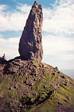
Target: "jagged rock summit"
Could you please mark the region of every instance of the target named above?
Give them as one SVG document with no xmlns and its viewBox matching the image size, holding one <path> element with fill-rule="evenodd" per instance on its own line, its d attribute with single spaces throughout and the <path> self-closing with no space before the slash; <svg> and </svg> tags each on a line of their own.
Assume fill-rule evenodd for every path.
<svg viewBox="0 0 74 112">
<path fill-rule="evenodd" d="M 41 35 L 42 31 L 42 27 L 43 17 L 42 8 L 40 4 L 39 4 L 35 1 L 33 5 L 27 20 L 26 23 L 25 27 L 22 34 L 19 45 L 19 49 L 20 57 L 24 58 L 25 59 L 36 59 L 40 61 L 42 60 L 43 51 L 42 46 L 42 33 Z"/>
</svg>

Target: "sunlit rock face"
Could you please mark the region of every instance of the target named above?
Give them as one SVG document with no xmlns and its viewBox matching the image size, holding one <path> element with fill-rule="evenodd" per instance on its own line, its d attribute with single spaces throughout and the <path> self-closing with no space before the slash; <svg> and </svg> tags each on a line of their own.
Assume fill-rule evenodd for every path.
<svg viewBox="0 0 74 112">
<path fill-rule="evenodd" d="M 40 62 L 42 59 L 43 52 L 42 45 L 42 28 L 43 16 L 42 9 L 41 5 L 36 2 L 34 2 L 34 3 L 31 10 L 27 20 L 26 23 L 25 27 L 22 34 L 19 45 L 19 52 L 21 57 L 25 59 L 38 59 Z"/>
</svg>

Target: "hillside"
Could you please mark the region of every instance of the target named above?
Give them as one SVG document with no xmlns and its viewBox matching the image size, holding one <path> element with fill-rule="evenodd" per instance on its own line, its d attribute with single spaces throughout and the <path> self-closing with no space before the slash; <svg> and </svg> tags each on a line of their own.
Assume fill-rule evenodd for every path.
<svg viewBox="0 0 74 112">
<path fill-rule="evenodd" d="M 23 60 L 19 58 L 17 60 L 17 58 L 12 60 L 7 63 L 2 71 L 4 72 L 0 72 L 0 112 L 74 112 L 74 80 L 66 76 L 62 73 L 56 68 L 53 68 L 52 66 L 45 64 L 40 63 L 36 60 Z"/>
</svg>

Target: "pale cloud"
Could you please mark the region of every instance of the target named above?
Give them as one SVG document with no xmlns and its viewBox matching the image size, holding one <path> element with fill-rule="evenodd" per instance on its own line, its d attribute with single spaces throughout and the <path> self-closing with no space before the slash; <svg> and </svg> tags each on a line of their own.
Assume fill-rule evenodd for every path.
<svg viewBox="0 0 74 112">
<path fill-rule="evenodd" d="M 21 30 L 24 25 L 24 21 L 25 22 L 23 18 L 25 17 L 21 14 L 17 12 L 16 13 L 5 15 L 7 14 L 1 14 L 0 12 L 0 31 L 17 31 Z M 21 22 L 20 23 L 20 21 L 21 21 Z M 22 24 L 21 25 L 21 23 L 22 23 Z"/>
<path fill-rule="evenodd" d="M 71 52 L 74 51 L 74 38 L 68 37 L 69 38 L 65 37 L 61 37 L 57 35 L 56 36 L 48 35 L 48 36 L 43 38 L 43 45 L 45 50 L 43 50 L 47 53 L 45 54 L 49 54 L 50 53 L 51 55 L 53 50 L 53 54 L 57 54 L 59 50 L 59 52 L 64 52 L 64 53 L 68 51 L 70 52 L 71 50 Z M 49 51 L 49 52 L 48 53 L 48 51 Z"/>
<path fill-rule="evenodd" d="M 6 58 L 6 59 L 10 59 L 15 57 L 19 55 L 18 50 L 19 38 L 17 37 L 12 38 L 14 37 L 12 37 L 7 39 L 3 38 L 0 36 L 0 56 L 2 56 L 5 52 Z"/>
<path fill-rule="evenodd" d="M 30 8 L 31 10 L 31 6 L 26 4 L 22 5 L 24 4 L 19 4 L 17 7 L 17 9 L 21 12 L 25 14 L 27 13 L 28 15 Z"/>
<path fill-rule="evenodd" d="M 55 0 L 58 1 L 60 5 L 67 6 L 65 5 L 73 4 L 74 2 L 74 0 Z"/>
<path fill-rule="evenodd" d="M 46 15 L 45 13 L 44 18 L 43 30 L 45 31 L 52 32 L 50 31 L 55 32 L 64 32 L 62 31 L 67 32 L 69 32 L 70 29 L 70 31 L 73 30 L 74 32 L 73 28 L 74 30 L 74 3 L 73 5 L 69 5 L 65 7 L 61 6 L 57 7 L 54 11 L 53 9 L 53 13 L 51 10 L 52 15 L 51 13 L 51 18 L 50 17 L 49 18 L 50 14 L 48 14 Z"/>
<path fill-rule="evenodd" d="M 6 5 L 5 5 L 0 5 L 0 11 L 1 13 L 8 8 L 7 7 Z"/>
<path fill-rule="evenodd" d="M 61 69 L 74 69 L 74 38 L 60 37 L 57 35 L 56 36 L 48 35 L 47 37 L 43 38 L 43 42 L 44 56 L 43 61 L 48 63 L 54 66 L 56 66 L 56 65 Z"/>
<path fill-rule="evenodd" d="M 6 7 L 3 7 L 1 4 L 0 6 L 0 31 L 18 31 L 23 30 L 23 28 L 25 24 L 26 20 L 28 16 L 29 10 L 30 12 L 30 7 L 26 5 L 22 6 L 21 5 L 19 10 L 19 7 L 17 7 L 18 11 L 16 9 L 16 11 L 11 13 L 7 12 L 8 13 L 3 13 L 3 9 L 4 11 Z M 24 13 L 22 10 L 23 6 L 24 8 Z M 21 13 L 21 11 L 22 11 L 22 12 Z"/>
</svg>

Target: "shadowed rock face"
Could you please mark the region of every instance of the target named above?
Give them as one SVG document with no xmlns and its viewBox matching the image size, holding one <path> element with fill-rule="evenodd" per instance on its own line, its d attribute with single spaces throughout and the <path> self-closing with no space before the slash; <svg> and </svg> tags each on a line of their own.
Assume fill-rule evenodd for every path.
<svg viewBox="0 0 74 112">
<path fill-rule="evenodd" d="M 19 52 L 21 57 L 25 59 L 38 59 L 40 62 L 42 59 L 43 52 L 42 47 L 42 33 L 41 35 L 42 31 L 42 27 L 43 17 L 42 9 L 41 5 L 40 5 L 35 2 L 34 3 L 31 10 L 28 18 L 24 29 L 20 40 L 19 47 Z"/>
</svg>

